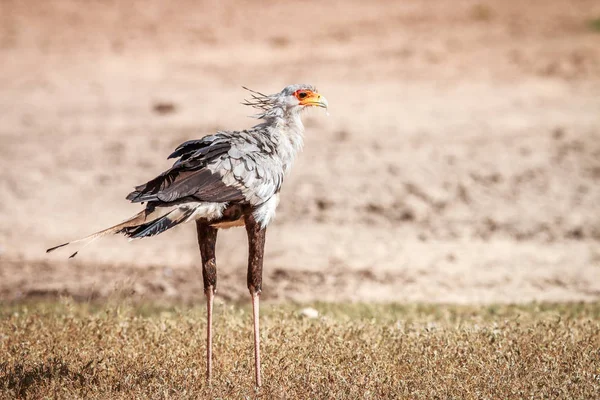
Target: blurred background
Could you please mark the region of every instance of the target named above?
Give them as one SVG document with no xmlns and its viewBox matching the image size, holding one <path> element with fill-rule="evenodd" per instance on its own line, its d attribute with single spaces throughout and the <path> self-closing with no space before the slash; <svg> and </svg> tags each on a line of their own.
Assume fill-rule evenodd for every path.
<svg viewBox="0 0 600 400">
<path fill-rule="evenodd" d="M 278 216 L 268 233 L 263 299 L 301 301 L 405 301 L 470 303 L 583 300 L 600 298 L 600 2 L 595 0 L 481 1 L 177 1 L 0 0 L 0 297 L 5 300 L 64 295 L 87 300 L 121 293 L 136 298 L 197 302 L 203 297 L 194 224 L 184 225 L 155 238 L 129 243 L 122 237 L 108 238 L 91 246 L 71 261 L 67 252 L 45 255 L 47 247 L 86 235 L 127 218 L 139 209 L 123 199 L 133 186 L 147 181 L 171 165 L 165 158 L 179 143 L 224 129 L 242 129 L 253 125 L 252 110 L 240 104 L 247 95 L 241 85 L 271 94 L 292 83 L 311 83 L 330 100 L 330 117 L 318 109 L 307 113 L 305 149 L 284 185 Z M 246 298 L 246 242 L 244 229 L 221 232 L 218 250 L 219 298 L 227 300 Z"/>
</svg>

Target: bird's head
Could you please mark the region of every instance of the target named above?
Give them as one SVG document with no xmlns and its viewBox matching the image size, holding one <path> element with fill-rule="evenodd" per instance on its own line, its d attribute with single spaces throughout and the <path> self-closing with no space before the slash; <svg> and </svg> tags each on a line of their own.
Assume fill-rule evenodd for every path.
<svg viewBox="0 0 600 400">
<path fill-rule="evenodd" d="M 324 108 L 328 108 L 328 103 L 325 97 L 318 93 L 317 89 L 311 85 L 301 84 L 286 86 L 278 95 L 289 108 L 298 108 L 302 109 L 306 107 L 315 106 Z"/>
<path fill-rule="evenodd" d="M 251 92 L 252 99 L 246 100 L 243 104 L 248 105 L 263 111 L 264 112 L 256 116 L 259 118 L 267 118 L 272 115 L 287 114 L 294 114 L 306 108 L 315 106 L 324 108 L 328 107 L 327 99 L 319 93 L 315 87 L 305 84 L 296 84 L 285 87 L 281 92 L 271 95 L 267 95 L 245 88 Z"/>
</svg>

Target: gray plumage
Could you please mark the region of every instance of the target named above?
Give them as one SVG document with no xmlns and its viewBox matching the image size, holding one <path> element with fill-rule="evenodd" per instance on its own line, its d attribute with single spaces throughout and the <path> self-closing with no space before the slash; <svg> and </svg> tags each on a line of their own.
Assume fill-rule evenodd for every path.
<svg viewBox="0 0 600 400">
<path fill-rule="evenodd" d="M 187 141 L 176 148 L 168 158 L 177 159 L 171 168 L 144 184 L 138 186 L 126 198 L 135 203 L 147 203 L 144 211 L 120 224 L 75 242 L 89 242 L 108 233 L 121 233 L 131 238 L 139 238 L 158 234 L 176 225 L 193 220 L 204 220 L 217 227 L 228 227 L 242 224 L 242 216 L 231 208 L 243 209 L 245 213 L 253 213 L 257 221 L 264 227 L 273 219 L 283 181 L 303 143 L 304 127 L 300 118 L 300 111 L 306 106 L 328 107 L 326 101 L 311 85 L 290 85 L 277 94 L 267 95 L 249 89 L 251 98 L 242 103 L 260 111 L 254 117 L 263 121 L 252 128 L 240 131 L 221 131 L 200 139 Z"/>
</svg>

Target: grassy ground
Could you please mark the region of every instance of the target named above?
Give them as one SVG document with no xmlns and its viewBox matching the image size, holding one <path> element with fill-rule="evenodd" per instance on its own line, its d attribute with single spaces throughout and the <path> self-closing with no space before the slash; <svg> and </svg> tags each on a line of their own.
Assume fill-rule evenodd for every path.
<svg viewBox="0 0 600 400">
<path fill-rule="evenodd" d="M 264 305 L 262 318 L 263 362 L 264 386 L 258 390 L 253 387 L 251 326 L 249 308 L 230 305 L 216 306 L 215 379 L 211 389 L 204 385 L 204 308 L 199 306 L 178 308 L 119 304 L 100 305 L 78 304 L 65 301 L 0 306 L 0 398 L 199 398 L 412 398 L 435 399 L 464 398 L 491 399 L 524 398 L 600 398 L 600 304 L 535 304 L 524 306 L 490 306 L 486 307 L 340 304 L 314 304 L 322 315 L 317 320 L 300 317 L 296 305 Z"/>
</svg>

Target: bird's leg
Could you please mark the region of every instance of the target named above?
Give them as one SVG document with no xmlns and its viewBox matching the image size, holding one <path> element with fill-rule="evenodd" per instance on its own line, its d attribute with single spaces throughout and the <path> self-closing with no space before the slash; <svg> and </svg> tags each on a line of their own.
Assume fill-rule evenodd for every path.
<svg viewBox="0 0 600 400">
<path fill-rule="evenodd" d="M 214 297 L 216 290 L 217 275 L 216 266 L 216 260 L 215 249 L 218 229 L 213 227 L 202 221 L 196 221 L 198 241 L 200 249 L 202 261 L 202 271 L 204 286 L 204 290 L 207 301 L 207 352 L 206 356 L 207 368 L 207 382 L 210 384 L 212 376 L 212 326 L 213 304 Z"/>
<path fill-rule="evenodd" d="M 249 253 L 248 268 L 247 283 L 252 299 L 253 315 L 254 337 L 255 371 L 256 385 L 261 387 L 261 369 L 260 352 L 259 319 L 259 298 L 262 286 L 262 276 L 264 249 L 266 233 L 266 228 L 261 227 L 260 222 L 259 224 L 251 214 L 245 217 L 245 224 L 248 236 L 249 246 Z"/>
</svg>

